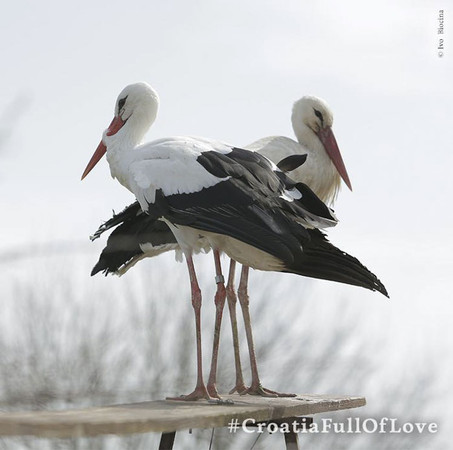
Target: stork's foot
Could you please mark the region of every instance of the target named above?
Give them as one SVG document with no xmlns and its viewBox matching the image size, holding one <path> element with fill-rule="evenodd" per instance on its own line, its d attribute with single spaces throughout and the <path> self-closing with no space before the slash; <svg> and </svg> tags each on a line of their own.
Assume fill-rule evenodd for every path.
<svg viewBox="0 0 453 450">
<path fill-rule="evenodd" d="M 211 398 L 215 399 L 222 400 L 219 394 L 215 383 L 208 383 L 207 386 L 207 391 Z"/>
<path fill-rule="evenodd" d="M 234 404 L 234 401 L 230 399 L 226 399 L 222 398 L 218 392 L 217 388 L 215 383 L 208 383 L 207 388 L 208 393 L 211 397 L 211 400 L 209 400 L 209 403 L 223 405 L 229 405 Z"/>
<path fill-rule="evenodd" d="M 255 386 L 253 386 L 253 385 L 241 392 L 240 391 L 240 395 L 246 395 L 246 394 L 259 396 L 266 397 L 276 398 L 277 397 L 296 397 L 296 394 L 288 393 L 283 393 L 275 391 L 265 388 L 260 384 L 259 384 Z"/>
<path fill-rule="evenodd" d="M 217 401 L 217 399 L 211 397 L 208 392 L 207 389 L 204 384 L 202 385 L 197 386 L 193 392 L 187 395 L 182 395 L 178 397 L 167 397 L 166 400 L 187 401 L 197 401 L 195 400 L 205 399 L 209 401 Z"/>
<path fill-rule="evenodd" d="M 229 392 L 229 394 L 239 393 L 238 394 L 246 393 L 245 390 L 246 392 L 248 388 L 246 387 L 244 383 L 237 383 Z"/>
</svg>

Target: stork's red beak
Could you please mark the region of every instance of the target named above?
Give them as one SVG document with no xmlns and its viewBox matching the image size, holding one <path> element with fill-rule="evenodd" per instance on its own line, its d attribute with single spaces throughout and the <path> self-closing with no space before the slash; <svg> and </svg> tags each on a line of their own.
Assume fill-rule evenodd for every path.
<svg viewBox="0 0 453 450">
<path fill-rule="evenodd" d="M 96 150 L 91 158 L 82 175 L 81 180 L 83 180 L 99 161 L 106 152 L 107 148 L 101 139 L 101 141 Z M 106 134 L 109 136 L 116 134 L 122 127 L 126 122 L 119 116 L 115 116 L 108 128 Z"/>
<path fill-rule="evenodd" d="M 331 127 L 325 127 L 320 130 L 317 135 L 323 144 L 327 153 L 332 161 L 341 177 L 352 192 L 352 186 L 344 163 L 337 143 L 333 132 Z"/>
</svg>

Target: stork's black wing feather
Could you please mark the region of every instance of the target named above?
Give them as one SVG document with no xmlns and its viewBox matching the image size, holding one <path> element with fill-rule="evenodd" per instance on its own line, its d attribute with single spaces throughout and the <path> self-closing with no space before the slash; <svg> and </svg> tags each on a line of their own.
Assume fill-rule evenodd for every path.
<svg viewBox="0 0 453 450">
<path fill-rule="evenodd" d="M 98 229 L 90 238 L 93 241 L 101 236 L 104 232 L 125 222 L 134 219 L 138 215 L 143 213 L 140 206 L 138 200 L 130 205 L 124 208 L 120 213 L 114 214 L 112 218 L 103 223 Z"/>
<path fill-rule="evenodd" d="M 308 155 L 306 154 L 297 154 L 295 155 L 291 155 L 285 158 L 284 158 L 277 163 L 277 167 L 283 172 L 288 172 L 292 171 L 296 169 L 305 163 Z"/>
</svg>

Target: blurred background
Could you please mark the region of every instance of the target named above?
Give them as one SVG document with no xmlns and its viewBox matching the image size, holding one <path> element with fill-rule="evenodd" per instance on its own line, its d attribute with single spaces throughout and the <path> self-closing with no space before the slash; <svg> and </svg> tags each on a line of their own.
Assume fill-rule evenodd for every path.
<svg viewBox="0 0 453 450">
<path fill-rule="evenodd" d="M 193 319 L 186 267 L 169 254 L 141 262 L 123 277 L 88 276 L 106 239 L 91 243 L 88 238 L 104 220 L 133 201 L 132 195 L 111 178 L 105 159 L 82 183 L 79 178 L 113 115 L 115 98 L 126 84 L 146 80 L 159 92 L 161 103 L 158 119 L 146 139 L 188 134 L 214 138 L 241 146 L 268 135 L 293 136 L 290 120 L 292 103 L 307 93 L 325 98 L 335 114 L 334 130 L 354 188 L 352 193 L 343 188 L 335 207 L 340 224 L 328 234 L 334 244 L 356 256 L 386 284 L 391 300 L 362 289 L 289 275 L 252 272 L 250 289 L 252 315 L 263 385 L 285 391 L 367 396 L 367 407 L 328 417 L 396 417 L 400 422 L 438 422 L 440 432 L 434 435 L 318 435 L 301 437 L 301 442 L 318 449 L 382 449 L 447 448 L 453 421 L 450 387 L 452 376 L 451 289 L 452 213 L 450 206 L 452 187 L 453 98 L 450 18 L 445 11 L 444 36 L 437 35 L 439 10 L 446 7 L 441 1 L 385 1 L 364 5 L 359 2 L 248 1 L 90 2 L 65 3 L 44 0 L 38 3 L 19 1 L 3 6 L 0 45 L 2 60 L 0 99 L 0 404 L 1 410 L 50 409 L 148 400 L 191 391 L 196 376 Z M 0 449 L 143 449 L 158 442 L 158 436 L 152 435 L 71 440 L 0 439 Z M 212 254 L 195 259 L 204 297 L 203 311 L 204 354 L 208 368 L 214 316 Z M 235 436 L 216 429 L 213 448 L 283 449 L 281 435 Z M 231 340 L 227 317 L 222 334 L 220 388 L 226 392 L 234 382 Z M 211 430 L 177 434 L 176 448 L 209 448 Z M 246 381 L 249 375 L 245 342 L 242 338 Z M 444 55 L 438 57 L 439 36 L 444 38 Z"/>
</svg>

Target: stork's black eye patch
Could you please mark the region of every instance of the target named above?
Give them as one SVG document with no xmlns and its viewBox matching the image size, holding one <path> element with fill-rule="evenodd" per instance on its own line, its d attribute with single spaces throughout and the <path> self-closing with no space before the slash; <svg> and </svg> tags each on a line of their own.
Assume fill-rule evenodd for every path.
<svg viewBox="0 0 453 450">
<path fill-rule="evenodd" d="M 323 116 L 322 113 L 318 110 L 314 108 L 314 112 L 317 117 L 321 120 L 322 123 L 324 119 L 323 120 Z"/>
<path fill-rule="evenodd" d="M 127 97 L 127 96 L 123 98 L 118 101 L 118 107 L 120 111 L 123 107 L 126 101 Z"/>
</svg>

